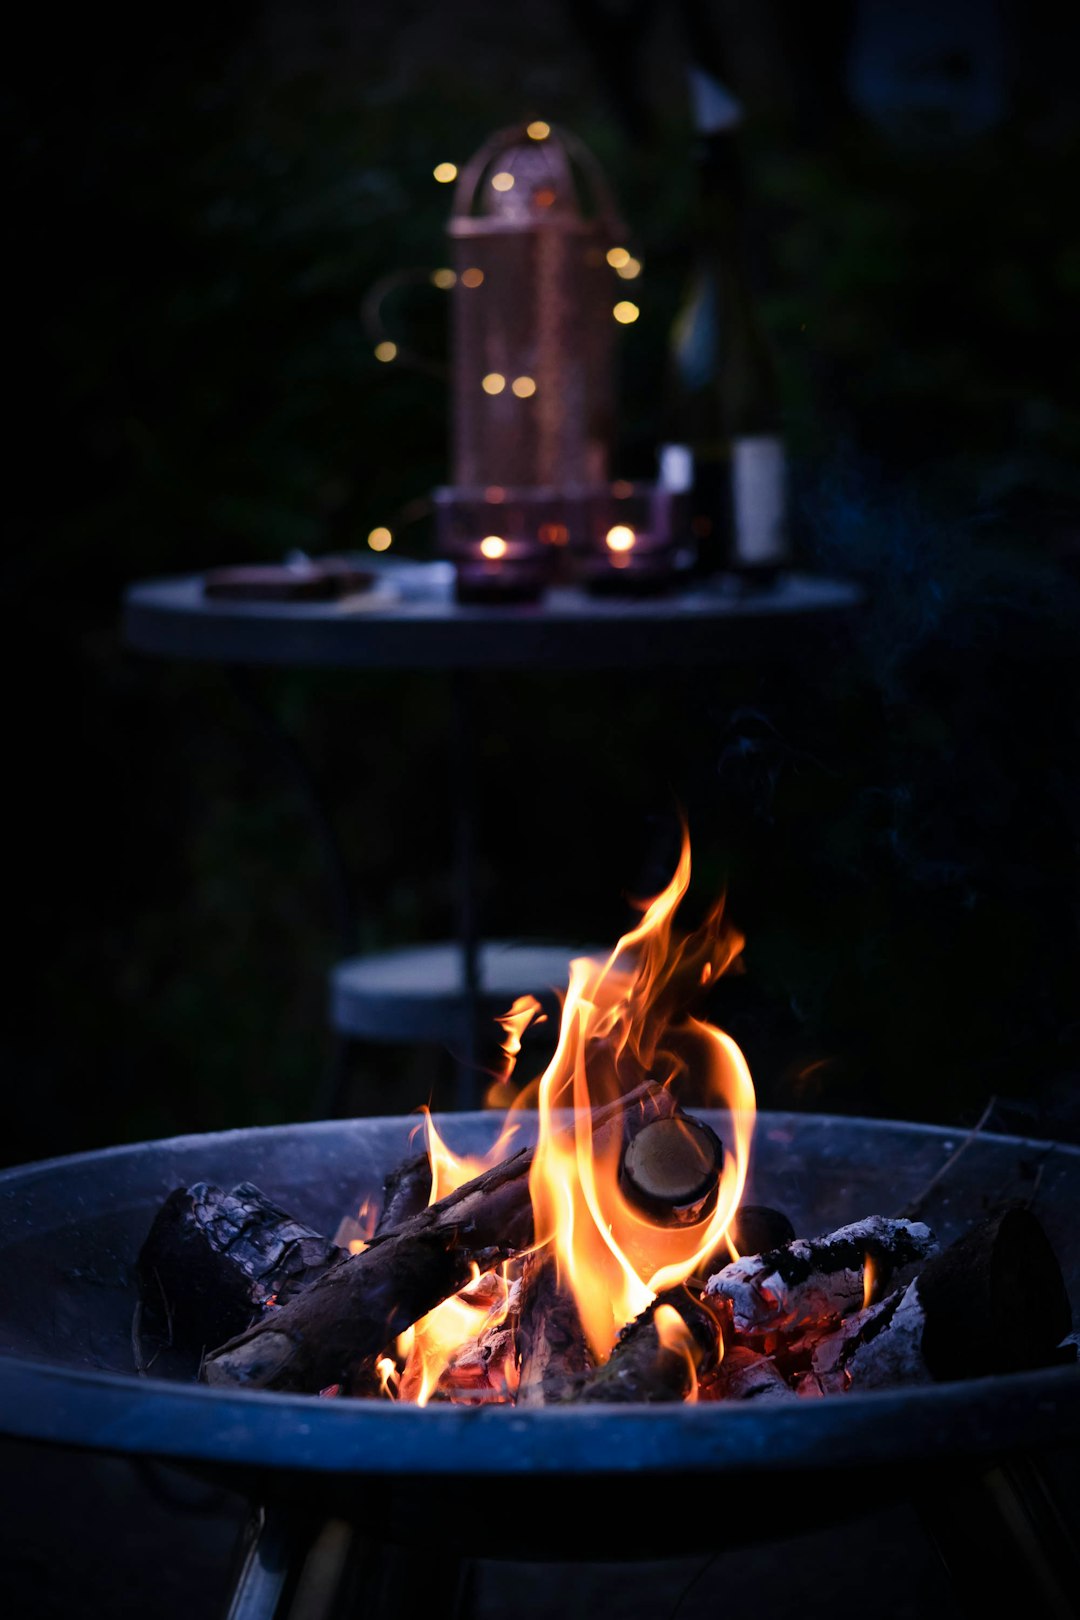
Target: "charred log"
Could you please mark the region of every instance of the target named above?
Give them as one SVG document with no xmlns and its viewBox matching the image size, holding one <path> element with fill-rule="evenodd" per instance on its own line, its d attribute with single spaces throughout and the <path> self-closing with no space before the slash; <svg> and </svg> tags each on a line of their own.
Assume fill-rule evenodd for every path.
<svg viewBox="0 0 1080 1620">
<path fill-rule="evenodd" d="M 522 1267 L 516 1331 L 518 1359 L 517 1405 L 526 1406 L 550 1404 L 573 1397 L 588 1377 L 593 1366 L 576 1304 L 570 1292 L 560 1287 L 555 1256 L 548 1248 L 527 1256 Z"/>
<path fill-rule="evenodd" d="M 715 1273 L 707 1283 L 707 1295 L 730 1312 L 734 1333 L 752 1341 L 772 1335 L 798 1335 L 807 1328 L 848 1315 L 863 1304 L 866 1263 L 872 1263 L 878 1293 L 910 1280 L 921 1263 L 938 1247 L 932 1231 L 923 1223 L 873 1216 L 812 1240 L 798 1239 L 760 1255 L 746 1256 Z"/>
<path fill-rule="evenodd" d="M 344 1257 L 343 1249 L 288 1214 L 251 1183 L 241 1183 L 228 1192 L 207 1182 L 174 1189 L 157 1213 L 138 1256 L 136 1272 L 143 1312 L 143 1330 L 169 1337 L 177 1347 L 198 1351 L 220 1343 L 224 1337 L 242 1332 L 275 1296 L 280 1303 L 290 1299 Z"/>
<path fill-rule="evenodd" d="M 203 1374 L 208 1383 L 313 1392 L 334 1383 L 348 1384 L 354 1371 L 430 1310 L 466 1285 L 477 1268 L 483 1272 L 529 1249 L 534 1237 L 529 1177 L 535 1150 L 526 1147 L 390 1231 L 373 1238 L 366 1249 L 342 1261 L 289 1303 L 214 1350 L 204 1361 Z M 666 1090 L 647 1083 L 626 1097 L 593 1112 L 594 1136 L 610 1142 L 674 1111 L 676 1104 Z"/>
<path fill-rule="evenodd" d="M 719 1324 L 713 1313 L 685 1287 L 663 1291 L 649 1307 L 622 1331 L 608 1359 L 569 1400 L 576 1402 L 652 1403 L 685 1401 L 692 1390 L 699 1375 L 707 1375 L 717 1362 L 721 1346 Z M 683 1329 L 675 1336 L 666 1329 L 662 1313 L 670 1309 L 680 1320 Z"/>
</svg>

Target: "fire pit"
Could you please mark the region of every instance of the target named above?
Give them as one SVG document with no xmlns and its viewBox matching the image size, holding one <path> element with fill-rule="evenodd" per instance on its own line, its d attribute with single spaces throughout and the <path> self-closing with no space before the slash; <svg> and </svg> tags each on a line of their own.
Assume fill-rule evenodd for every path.
<svg viewBox="0 0 1080 1620">
<path fill-rule="evenodd" d="M 139 1144 L 22 1167 L 0 1176 L 0 1249 L 6 1286 L 0 1314 L 0 1431 L 14 1437 L 177 1462 L 262 1500 L 320 1497 L 328 1510 L 357 1514 L 392 1540 L 423 1521 L 425 1537 L 476 1552 L 567 1558 L 577 1538 L 596 1544 L 587 1509 L 600 1487 L 621 1531 L 607 1546 L 612 1557 L 662 1556 L 702 1548 L 777 1521 L 777 1495 L 800 1483 L 800 1518 L 843 1515 L 853 1473 L 888 1491 L 910 1489 L 910 1474 L 948 1458 L 982 1458 L 1080 1441 L 1080 1369 L 1072 1366 L 786 1404 L 469 1408 L 228 1391 L 160 1373 L 136 1374 L 132 1344 L 136 1256 L 155 1213 L 172 1188 L 201 1179 L 254 1181 L 315 1227 L 329 1227 L 407 1155 L 416 1118 L 407 1116 L 268 1127 Z M 961 1143 L 956 1132 L 915 1124 L 812 1115 L 761 1114 L 748 1197 L 784 1206 L 798 1230 L 825 1231 L 870 1211 L 901 1206 L 924 1189 Z M 1071 1290 L 1080 1286 L 1080 1149 L 1004 1136 L 982 1135 L 971 1141 L 923 1212 L 944 1240 L 960 1234 L 993 1198 L 1033 1193 Z M 453 1144 L 482 1151 L 496 1138 L 495 1115 L 449 1115 L 438 1124 Z M 505 1491 L 513 1514 L 432 1512 L 434 1496 L 449 1504 L 476 1494 L 497 1503 Z M 659 1504 L 678 1479 L 678 1511 L 639 1514 L 642 1498 Z M 726 1120 L 706 1114 L 722 1133 Z M 708 1488 L 685 1490 L 694 1477 Z"/>
</svg>

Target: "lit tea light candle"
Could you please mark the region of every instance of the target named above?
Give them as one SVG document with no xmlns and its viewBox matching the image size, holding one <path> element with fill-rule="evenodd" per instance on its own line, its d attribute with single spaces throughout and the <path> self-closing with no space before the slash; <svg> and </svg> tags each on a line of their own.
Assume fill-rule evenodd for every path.
<svg viewBox="0 0 1080 1620">
<path fill-rule="evenodd" d="M 585 536 L 575 555 L 575 575 L 592 594 L 645 594 L 667 588 L 674 576 L 674 554 L 670 507 L 666 492 L 654 483 L 615 480 L 608 489 L 590 500 Z"/>
</svg>

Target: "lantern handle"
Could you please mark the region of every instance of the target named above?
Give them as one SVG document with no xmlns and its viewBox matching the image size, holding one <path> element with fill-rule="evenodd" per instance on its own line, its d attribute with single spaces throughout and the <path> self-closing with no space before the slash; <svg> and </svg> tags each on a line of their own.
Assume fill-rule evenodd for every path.
<svg viewBox="0 0 1080 1620">
<path fill-rule="evenodd" d="M 622 241 L 626 233 L 610 184 L 590 148 L 578 137 L 561 126 L 552 125 L 547 139 L 554 136 L 588 177 L 596 210 L 596 217 L 613 243 Z M 461 170 L 455 187 L 452 217 L 471 217 L 484 173 L 500 152 L 528 137 L 526 124 L 505 126 L 491 135 Z"/>
<path fill-rule="evenodd" d="M 383 306 L 387 298 L 400 287 L 425 284 L 433 285 L 434 270 L 422 267 L 410 267 L 387 273 L 375 281 L 365 293 L 361 307 L 361 318 L 364 329 L 375 346 L 387 340 L 394 344 L 393 364 L 430 376 L 445 382 L 449 374 L 445 364 L 425 357 L 402 342 L 384 319 Z"/>
</svg>

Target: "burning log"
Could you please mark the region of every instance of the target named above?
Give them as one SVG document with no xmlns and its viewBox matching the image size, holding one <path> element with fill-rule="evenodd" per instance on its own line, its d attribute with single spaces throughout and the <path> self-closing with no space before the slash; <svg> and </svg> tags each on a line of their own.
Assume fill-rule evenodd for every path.
<svg viewBox="0 0 1080 1620">
<path fill-rule="evenodd" d="M 571 1398 L 583 1385 L 593 1366 L 576 1304 L 571 1294 L 560 1287 L 555 1256 L 548 1248 L 527 1256 L 522 1267 L 516 1329 L 519 1370 L 517 1405 L 530 1406 L 549 1404 Z"/>
<path fill-rule="evenodd" d="M 222 1341 L 223 1337 L 242 1332 L 275 1296 L 280 1303 L 292 1298 L 343 1258 L 345 1252 L 330 1240 L 293 1218 L 251 1183 L 241 1183 L 228 1192 L 207 1182 L 175 1189 L 160 1207 L 137 1258 L 136 1269 L 144 1324 L 167 1334 L 174 1345 L 199 1352 Z"/>
<path fill-rule="evenodd" d="M 516 1328 L 522 1285 L 519 1278 L 507 1290 L 497 1273 L 486 1273 L 457 1297 L 477 1304 L 490 1297 L 491 1305 L 484 1326 L 475 1338 L 465 1341 L 450 1358 L 440 1376 L 432 1398 L 474 1404 L 515 1400 L 518 1381 L 516 1358 Z M 404 1380 L 398 1390 L 398 1399 L 415 1398 L 413 1389 Z"/>
<path fill-rule="evenodd" d="M 681 1113 L 645 1126 L 628 1143 L 622 1161 L 620 1177 L 625 1193 L 654 1220 L 669 1225 L 688 1225 L 706 1219 L 715 1205 L 723 1160 L 723 1145 L 714 1131 L 704 1122 Z"/>
<path fill-rule="evenodd" d="M 721 1345 L 719 1324 L 713 1312 L 686 1288 L 674 1288 L 660 1293 L 650 1306 L 622 1330 L 609 1357 L 569 1400 L 573 1402 L 655 1403 L 685 1401 L 696 1388 L 698 1374 L 707 1375 L 718 1361 Z"/>
<path fill-rule="evenodd" d="M 707 1295 L 728 1308 L 736 1335 L 758 1341 L 769 1335 L 795 1335 L 809 1327 L 846 1316 L 863 1304 L 867 1264 L 872 1264 L 878 1292 L 910 1279 L 915 1268 L 938 1247 L 934 1235 L 924 1223 L 872 1216 L 811 1240 L 797 1238 L 780 1247 L 730 1263 L 708 1279 Z"/>
<path fill-rule="evenodd" d="M 210 1384 L 315 1392 L 334 1383 L 349 1384 L 353 1371 L 434 1307 L 466 1285 L 476 1269 L 487 1270 L 531 1247 L 534 1235 L 529 1176 L 535 1150 L 526 1147 L 394 1228 L 372 1239 L 367 1248 L 336 1265 L 286 1305 L 217 1348 L 204 1360 L 203 1375 Z M 631 1133 L 674 1112 L 677 1105 L 665 1089 L 647 1082 L 622 1099 L 593 1111 L 593 1136 L 601 1143 L 613 1133 Z"/>
</svg>

